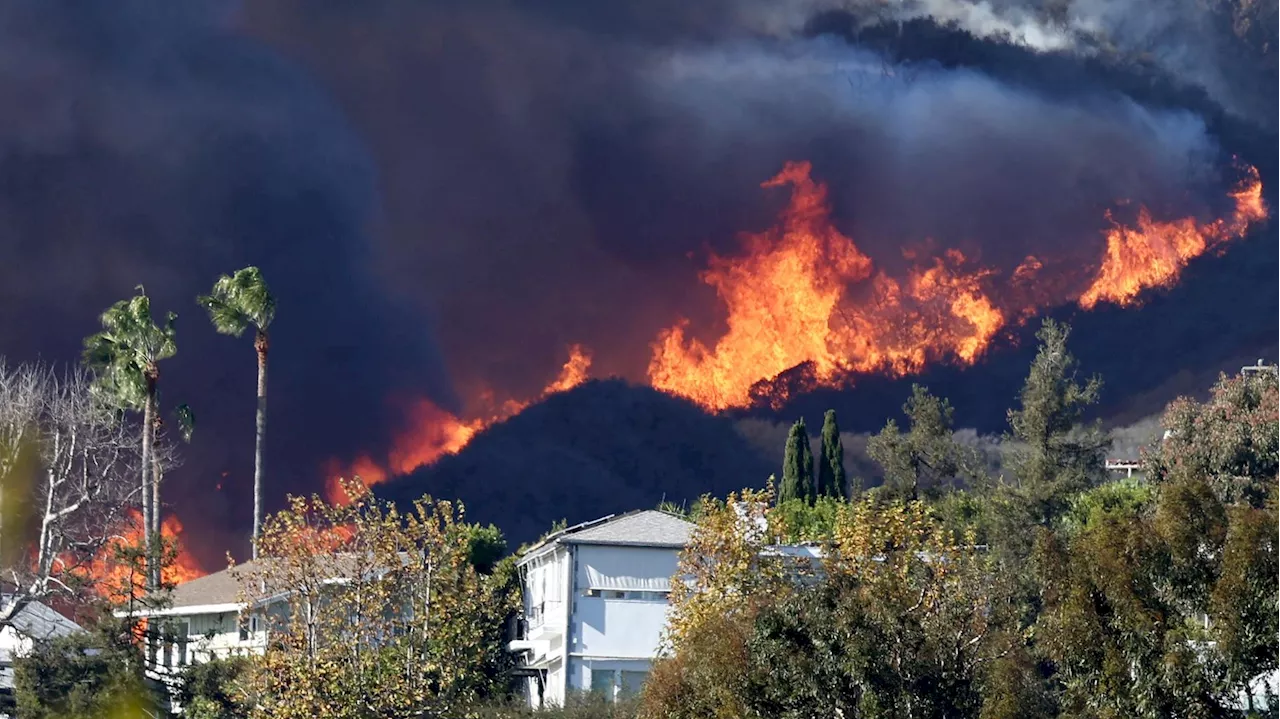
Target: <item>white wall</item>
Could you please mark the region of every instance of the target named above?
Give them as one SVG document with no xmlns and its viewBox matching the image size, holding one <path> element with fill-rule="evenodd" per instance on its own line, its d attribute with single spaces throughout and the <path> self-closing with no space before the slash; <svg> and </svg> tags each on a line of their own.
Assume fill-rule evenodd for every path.
<svg viewBox="0 0 1280 719">
<path fill-rule="evenodd" d="M 678 551 L 673 549 L 584 545 L 577 548 L 577 568 L 575 572 L 571 654 L 612 659 L 651 659 L 656 655 L 669 611 L 667 593 L 678 563 Z M 628 598 L 612 598 L 612 592 L 624 591 Z M 602 596 L 589 596 L 594 589 Z"/>
</svg>

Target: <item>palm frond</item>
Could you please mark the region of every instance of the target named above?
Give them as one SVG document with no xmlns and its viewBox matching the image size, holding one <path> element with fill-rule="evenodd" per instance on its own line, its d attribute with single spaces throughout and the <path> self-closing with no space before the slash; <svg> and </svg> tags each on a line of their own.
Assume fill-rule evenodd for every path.
<svg viewBox="0 0 1280 719">
<path fill-rule="evenodd" d="M 236 271 L 232 276 L 222 275 L 214 283 L 211 294 L 198 297 L 196 302 L 208 310 L 211 322 L 218 332 L 238 337 L 251 325 L 264 331 L 275 318 L 275 300 L 267 286 L 259 268 L 251 266 Z"/>
<path fill-rule="evenodd" d="M 105 402 L 117 407 L 136 409 L 145 401 L 146 385 L 144 369 L 176 354 L 175 314 L 169 313 L 163 326 L 156 326 L 151 315 L 150 301 L 140 285 L 139 295 L 113 304 L 99 317 L 103 330 L 85 338 L 82 358 L 85 365 L 95 372 L 94 391 Z"/>
</svg>

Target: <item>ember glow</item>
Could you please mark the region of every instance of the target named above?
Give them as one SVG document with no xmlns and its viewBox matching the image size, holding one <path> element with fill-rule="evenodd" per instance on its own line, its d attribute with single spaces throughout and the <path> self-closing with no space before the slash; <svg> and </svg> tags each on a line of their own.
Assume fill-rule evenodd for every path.
<svg viewBox="0 0 1280 719">
<path fill-rule="evenodd" d="M 365 454 L 346 466 L 336 461 L 330 461 L 325 496 L 330 502 L 344 504 L 350 501 L 340 482 L 341 478 L 358 478 L 367 486 L 378 484 L 393 476 L 403 475 L 462 449 L 478 431 L 518 413 L 530 404 L 553 394 L 570 389 L 587 380 L 591 362 L 591 353 L 580 345 L 572 345 L 568 350 L 569 356 L 559 373 L 536 397 L 526 400 L 509 399 L 497 404 L 489 392 L 481 396 L 481 403 L 487 410 L 469 419 L 462 419 L 440 408 L 428 400 L 419 400 L 410 410 L 410 429 L 396 440 L 384 462 L 378 462 Z"/>
<path fill-rule="evenodd" d="M 796 390 L 847 385 L 858 374 L 908 375 L 934 362 L 976 363 L 1006 327 L 1023 323 L 1047 306 L 1074 303 L 1087 310 L 1102 302 L 1131 306 L 1145 289 L 1173 285 L 1188 261 L 1245 234 L 1251 225 L 1268 217 L 1257 170 L 1246 167 L 1244 180 L 1230 195 L 1236 207 L 1230 216 L 1205 223 L 1191 217 L 1158 222 L 1146 208 L 1139 208 L 1136 227 L 1122 226 L 1106 211 L 1105 249 L 1092 277 L 1088 266 L 1061 258 L 1028 256 L 1018 266 L 1004 270 L 980 266 L 956 248 L 937 252 L 903 251 L 908 269 L 891 275 L 832 224 L 826 185 L 813 179 L 809 162 L 788 162 L 779 174 L 762 184 L 765 190 L 789 188 L 790 199 L 773 228 L 743 235 L 739 253 L 709 256 L 701 280 L 714 289 L 724 309 L 726 330 L 712 342 L 696 337 L 687 319 L 678 319 L 653 340 L 646 378 L 652 387 L 690 399 L 711 412 L 757 405 L 781 406 Z M 573 387 L 588 379 L 591 354 L 576 344 L 560 373 L 534 400 L 495 403 L 491 395 L 481 395 L 480 404 L 493 409 L 463 420 L 424 400 L 413 407 L 413 428 L 398 439 L 382 463 L 364 456 L 347 465 L 332 463 L 327 494 L 332 501 L 344 500 L 337 476 L 358 476 L 369 486 L 409 472 L 462 449 L 479 431 L 524 409 L 530 402 Z"/>
</svg>

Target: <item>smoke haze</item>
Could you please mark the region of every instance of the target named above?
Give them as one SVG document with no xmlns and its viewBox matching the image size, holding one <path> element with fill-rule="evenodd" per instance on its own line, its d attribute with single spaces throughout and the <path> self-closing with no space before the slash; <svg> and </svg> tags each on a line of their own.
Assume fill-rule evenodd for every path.
<svg viewBox="0 0 1280 719">
<path fill-rule="evenodd" d="M 1123 199 L 1159 215 L 1213 217 L 1227 182 L 1225 141 L 1199 105 L 1130 96 L 1091 75 L 1011 81 L 983 67 L 896 61 L 871 46 L 812 32 L 815 17 L 837 13 L 865 26 L 929 17 L 987 38 L 1007 37 L 1023 52 L 1050 51 L 1070 62 L 1107 53 L 1153 53 L 1159 70 L 1245 120 L 1274 121 L 1252 74 L 1236 72 L 1242 60 L 1228 33 L 1198 25 L 1190 2 L 1068 3 L 933 1 L 916 3 L 732 0 L 525 3 L 380 0 L 83 4 L 6 0 L 0 14 L 0 243 L 4 244 L 0 352 L 73 362 L 99 311 L 143 283 L 157 311 L 180 312 L 179 355 L 162 366 L 163 405 L 190 402 L 200 419 L 195 442 L 167 494 L 192 534 L 222 532 L 201 553 L 215 561 L 224 547 L 243 548 L 251 465 L 253 364 L 248 344 L 213 335 L 192 299 L 223 272 L 258 263 L 278 296 L 280 312 L 273 336 L 268 506 L 291 492 L 319 489 L 323 461 L 385 445 L 403 420 L 399 403 L 423 398 L 460 412 L 487 389 L 499 398 L 529 396 L 554 376 L 571 342 L 594 349 L 593 375 L 643 379 L 651 340 L 680 316 L 691 317 L 695 334 L 713 338 L 723 320 L 712 291 L 696 278 L 708 252 L 733 252 L 738 232 L 767 227 L 786 198 L 759 188 L 787 160 L 811 160 L 815 177 L 829 184 L 836 224 L 878 263 L 892 267 L 906 248 L 954 246 L 1005 272 L 1033 252 L 1082 268 L 1099 261 L 1104 210 Z M 1270 319 L 1223 329 L 1223 343 L 1275 337 Z M 876 426 L 902 401 L 895 388 L 892 403 L 867 404 L 865 425 Z"/>
</svg>

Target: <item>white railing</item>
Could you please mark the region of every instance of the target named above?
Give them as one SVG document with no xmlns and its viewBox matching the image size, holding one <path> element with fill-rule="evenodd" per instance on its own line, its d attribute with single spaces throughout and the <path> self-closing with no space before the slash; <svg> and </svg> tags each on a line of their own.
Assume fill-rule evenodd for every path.
<svg viewBox="0 0 1280 719">
<path fill-rule="evenodd" d="M 1141 460 L 1128 460 L 1108 459 L 1104 461 L 1106 471 L 1125 472 L 1127 477 L 1132 477 L 1133 473 L 1142 471 L 1144 464 Z"/>
</svg>

